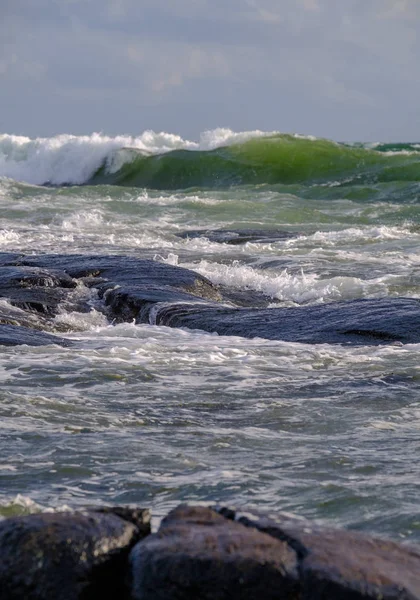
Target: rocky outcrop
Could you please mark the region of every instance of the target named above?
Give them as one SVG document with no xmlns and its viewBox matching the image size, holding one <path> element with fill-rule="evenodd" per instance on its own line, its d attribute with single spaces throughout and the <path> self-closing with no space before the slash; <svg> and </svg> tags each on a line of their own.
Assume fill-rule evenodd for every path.
<svg viewBox="0 0 420 600">
<path fill-rule="evenodd" d="M 147 259 L 123 256 L 48 255 L 24 256 L 0 254 L 0 298 L 6 299 L 13 310 L 0 306 L 0 343 L 32 343 L 25 330 L 14 338 L 10 336 L 18 331 L 3 326 L 20 326 L 52 332 L 59 331 L 53 319 L 61 310 L 85 312 L 90 310 L 89 298 L 74 292 L 82 287 L 95 289 L 97 302 L 95 308 L 104 312 L 112 322 L 133 321 L 143 323 L 198 329 L 217 334 L 296 342 L 365 345 L 420 342 L 420 300 L 411 298 L 395 298 L 363 299 L 312 306 L 266 308 L 270 299 L 258 292 L 240 291 L 213 285 L 208 279 L 193 271 Z M 35 335 L 31 338 L 35 344 L 43 340 Z"/>
<path fill-rule="evenodd" d="M 51 332 L 59 330 L 53 320 L 61 310 L 87 312 L 91 309 L 88 299 L 74 293 L 76 287 L 81 285 L 96 290 L 100 302 L 97 306 L 114 322 L 134 321 L 149 323 L 151 310 L 159 303 L 206 302 L 211 306 L 213 301 L 221 301 L 221 295 L 216 286 L 204 277 L 192 271 L 150 260 L 121 256 L 52 255 L 30 256 L 0 253 L 0 298 L 7 299 L 9 306 L 0 306 L 0 344 L 12 345 L 19 344 L 39 345 L 52 343 L 63 344 L 63 339 L 39 335 L 34 331 L 32 336 L 29 328 L 45 330 Z"/>
<path fill-rule="evenodd" d="M 402 298 L 383 298 L 381 299 L 363 299 L 346 302 L 337 302 L 321 305 L 292 308 L 277 308 L 265 309 L 218 307 L 200 307 L 184 305 L 164 306 L 156 312 L 156 323 L 173 327 L 185 327 L 219 333 L 221 335 L 234 335 L 252 338 L 261 337 L 266 339 L 308 343 L 337 343 L 359 345 L 374 345 L 386 343 L 420 343 L 420 301 L 416 299 Z"/>
<path fill-rule="evenodd" d="M 148 259 L 141 259 L 129 256 L 49 255 L 21 257 L 18 264 L 53 269 L 64 270 L 72 279 L 83 280 L 88 279 L 88 284 L 93 285 L 102 291 L 117 286 L 129 286 L 139 288 L 157 287 L 166 290 L 173 290 L 191 293 L 198 297 L 210 300 L 220 300 L 221 297 L 216 287 L 208 279 L 193 271 Z"/>
<path fill-rule="evenodd" d="M 50 513 L 5 519 L 0 524 L 0 596 L 2 600 L 112 600 L 271 600 L 420 600 L 420 548 L 354 532 L 331 528 L 285 513 L 270 515 L 237 511 L 231 508 L 181 505 L 164 518 L 158 531 L 150 534 L 150 515 L 148 510 L 119 507 L 63 513 Z"/>
</svg>

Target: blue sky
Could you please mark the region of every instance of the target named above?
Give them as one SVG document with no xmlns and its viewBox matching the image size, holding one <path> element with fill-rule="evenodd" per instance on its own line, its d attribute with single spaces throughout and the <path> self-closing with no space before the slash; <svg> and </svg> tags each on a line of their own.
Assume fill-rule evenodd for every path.
<svg viewBox="0 0 420 600">
<path fill-rule="evenodd" d="M 93 132 L 138 134 L 147 129 L 176 133 L 196 139 L 201 131 L 218 127 L 228 127 L 237 131 L 257 129 L 304 133 L 341 140 L 380 141 L 420 140 L 420 0 L 26 0 L 2 0 L 0 8 L 0 132 L 33 136 L 48 136 L 60 133 L 84 134 Z"/>
</svg>

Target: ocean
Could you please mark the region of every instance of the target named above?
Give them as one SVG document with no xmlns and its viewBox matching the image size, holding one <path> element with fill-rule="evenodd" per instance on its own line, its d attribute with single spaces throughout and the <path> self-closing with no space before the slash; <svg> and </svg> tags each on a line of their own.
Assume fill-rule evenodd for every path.
<svg viewBox="0 0 420 600">
<path fill-rule="evenodd" d="M 80 283 L 71 293 L 91 306 L 82 313 L 63 303 L 49 328 L 77 345 L 2 346 L 0 356 L 0 515 L 25 514 L 39 510 L 105 504 L 134 504 L 152 508 L 156 519 L 183 501 L 289 511 L 337 525 L 420 542 L 420 344 L 383 339 L 378 343 L 309 343 L 256 336 L 220 335 L 212 331 L 147 323 L 109 321 L 94 290 Z M 196 271 L 221 288 L 266 298 L 270 309 L 322 306 L 360 299 L 420 298 L 420 144 L 344 144 L 308 136 L 220 129 L 203 133 L 198 141 L 187 141 L 176 135 L 147 131 L 138 137 L 94 135 L 32 139 L 0 134 L 0 252 L 21 255 L 93 255 L 144 258 Z M 18 310 L 4 293 L 0 299 L 0 314 L 6 315 Z"/>
</svg>

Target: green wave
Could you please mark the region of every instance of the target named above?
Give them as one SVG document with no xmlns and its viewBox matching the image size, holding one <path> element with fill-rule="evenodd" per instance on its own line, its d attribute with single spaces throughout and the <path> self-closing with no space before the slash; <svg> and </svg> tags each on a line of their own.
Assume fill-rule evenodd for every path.
<svg viewBox="0 0 420 600">
<path fill-rule="evenodd" d="M 171 190 L 196 187 L 215 188 L 252 184 L 306 184 L 336 182 L 344 184 L 399 181 L 412 182 L 420 181 L 420 153 L 412 144 L 386 144 L 372 148 L 360 145 L 345 145 L 322 139 L 313 140 L 289 135 L 278 135 L 270 137 L 255 138 L 243 143 L 206 151 L 177 150 L 161 155 L 146 155 L 134 149 L 124 149 L 128 159 L 116 172 L 110 173 L 105 163 L 87 184 L 107 184 Z"/>
</svg>

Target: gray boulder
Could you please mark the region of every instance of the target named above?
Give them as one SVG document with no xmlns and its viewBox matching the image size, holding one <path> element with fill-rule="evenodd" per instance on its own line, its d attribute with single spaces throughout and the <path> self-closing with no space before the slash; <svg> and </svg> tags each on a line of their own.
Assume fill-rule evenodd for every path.
<svg viewBox="0 0 420 600">
<path fill-rule="evenodd" d="M 420 600 L 420 547 L 404 546 L 392 541 L 362 534 L 358 532 L 326 527 L 285 513 L 279 513 L 271 517 L 255 514 L 237 512 L 221 507 L 217 513 L 225 515 L 228 519 L 287 543 L 289 547 L 294 549 L 299 562 L 300 596 L 302 600 L 325 600 L 329 599 L 350 600 L 368 599 L 383 600 Z"/>
<path fill-rule="evenodd" d="M 6 519 L 0 523 L 0 600 L 119 600 L 126 597 L 125 579 L 127 558 L 130 548 L 150 532 L 150 514 L 148 510 L 123 508 L 107 508 L 97 511 L 46 513 Z"/>
<path fill-rule="evenodd" d="M 163 521 L 158 533 L 150 536 L 135 546 L 130 555 L 132 574 L 132 597 L 136 600 L 245 600 L 262 599 L 267 600 L 296 598 L 298 575 L 296 554 L 286 543 L 256 530 L 228 520 L 209 508 L 180 506 L 169 514 Z"/>
</svg>

